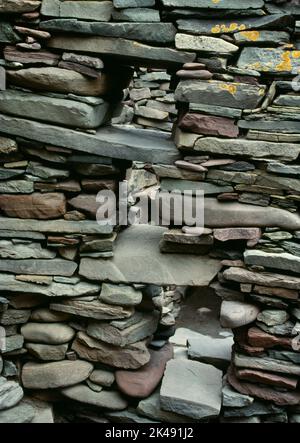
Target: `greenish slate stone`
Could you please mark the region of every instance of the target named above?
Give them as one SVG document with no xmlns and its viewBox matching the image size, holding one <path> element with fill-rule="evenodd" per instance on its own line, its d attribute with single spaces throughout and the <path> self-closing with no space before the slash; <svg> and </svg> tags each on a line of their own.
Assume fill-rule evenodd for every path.
<svg viewBox="0 0 300 443">
<path fill-rule="evenodd" d="M 252 121 L 240 120 L 237 125 L 241 128 L 246 129 L 259 130 L 263 131 L 276 132 L 280 131 L 293 134 L 298 132 L 300 127 L 299 122 L 295 121 L 283 121 L 273 119 L 275 120 L 266 121 L 262 120 Z M 300 62 L 299 64 L 299 71 L 300 69 Z"/>
<path fill-rule="evenodd" d="M 268 232 L 263 234 L 263 238 L 269 239 L 269 240 L 277 242 L 279 241 L 288 240 L 293 238 L 293 236 L 291 233 L 284 231 L 276 231 L 274 232 Z"/>
<path fill-rule="evenodd" d="M 66 260 L 61 259 L 43 260 L 26 259 L 18 260 L 7 260 L 0 259 L 0 272 L 8 272 L 16 274 L 43 275 L 56 275 L 69 276 L 73 275 L 77 268 L 77 264 L 73 262 Z"/>
<path fill-rule="evenodd" d="M 168 179 L 162 179 L 161 184 L 161 190 L 170 192 L 175 191 L 185 192 L 183 191 L 192 191 L 194 192 L 199 191 L 203 191 L 205 195 L 215 195 L 226 192 L 233 192 L 234 190 L 232 186 L 219 186 L 212 183 L 204 182 L 200 182 L 184 180 Z"/>
<path fill-rule="evenodd" d="M 243 409 L 247 406 L 249 406 L 254 402 L 254 398 L 247 395 L 242 394 L 236 391 L 225 381 L 224 383 L 223 381 L 222 396 L 222 403 L 223 407 L 236 408 L 243 408 Z"/>
<path fill-rule="evenodd" d="M 258 322 L 262 322 L 268 326 L 273 326 L 280 325 L 288 321 L 290 317 L 288 313 L 286 311 L 280 310 L 265 310 L 261 312 L 260 312 L 257 318 Z"/>
<path fill-rule="evenodd" d="M 247 47 L 243 49 L 237 64 L 238 68 L 254 69 L 258 71 L 270 74 L 274 74 L 298 72 L 300 69 L 300 57 L 296 57 L 296 51 L 286 50 L 274 48 Z"/>
<path fill-rule="evenodd" d="M 1 168 L 0 166 L 0 180 L 8 180 L 10 179 L 18 176 L 24 174 L 25 171 L 20 169 L 11 169 Z"/>
<path fill-rule="evenodd" d="M 5 338 L 5 350 L 1 352 L 4 354 L 18 350 L 22 348 L 24 343 L 24 338 L 22 335 L 16 334 L 18 335 L 13 335 Z"/>
<path fill-rule="evenodd" d="M 277 98 L 274 100 L 273 105 L 279 106 L 296 107 L 300 107 L 300 96 L 298 95 L 294 95 L 290 94 L 292 95 L 281 95 Z"/>
<path fill-rule="evenodd" d="M 123 38 L 151 43 L 163 43 L 174 42 L 176 33 L 176 27 L 171 23 L 133 23 L 129 22 L 117 23 L 112 23 L 88 22 L 71 19 L 55 19 L 41 22 L 40 27 L 42 29 L 50 31 L 55 31 L 68 32 L 80 34 L 108 37 Z"/>
<path fill-rule="evenodd" d="M 14 44 L 20 42 L 21 40 L 19 36 L 15 33 L 11 24 L 3 21 L 0 24 L 0 43 L 10 43 Z"/>
<path fill-rule="evenodd" d="M 31 423 L 35 415 L 35 411 L 34 408 L 27 404 L 21 402 L 17 405 L 11 408 L 6 410 L 0 411 L 0 423 L 7 424 L 14 424 Z"/>
<path fill-rule="evenodd" d="M 15 90 L 8 90 L 0 93 L 0 112 L 7 114 L 28 118 L 34 120 L 49 122 L 63 126 L 88 129 L 96 128 L 103 124 L 106 120 L 109 108 L 109 104 L 103 101 L 97 106 L 93 106 L 72 100 L 60 99 L 38 94 L 33 94 Z"/>
<path fill-rule="evenodd" d="M 244 254 L 244 259 L 246 264 L 249 265 L 262 266 L 268 268 L 286 271 L 291 271 L 296 273 L 300 273 L 300 257 L 298 257 L 289 253 L 280 253 L 280 254 L 264 252 L 260 250 L 246 250 Z"/>
<path fill-rule="evenodd" d="M 246 406 L 242 408 L 232 408 L 224 410 L 224 417 L 248 417 L 266 415 L 274 414 L 278 414 L 284 411 L 284 409 L 271 403 L 264 403 L 256 400 L 250 405 Z"/>
<path fill-rule="evenodd" d="M 74 18 L 89 20 L 109 21 L 110 20 L 113 8 L 113 3 L 110 1 L 75 1 L 53 0 L 43 0 L 42 5 L 41 12 L 43 15 L 51 17 Z"/>
<path fill-rule="evenodd" d="M 146 23 L 155 22 L 160 22 L 160 16 L 159 11 L 153 9 L 141 8 L 130 8 L 126 9 L 122 9 L 121 11 L 115 10 L 113 13 L 113 21 L 142 22 L 148 22 Z"/>
<path fill-rule="evenodd" d="M 131 128 L 104 127 L 99 129 L 96 134 L 91 134 L 61 127 L 13 117 L 6 116 L 1 113 L 0 120 L 1 132 L 5 132 L 13 135 L 25 137 L 28 139 L 87 153 L 114 158 L 120 158 L 124 160 L 132 160 L 153 163 L 173 164 L 174 161 L 178 159 L 179 155 L 175 145 L 169 139 L 169 135 L 158 135 L 146 130 Z M 6 170 L 2 172 L 0 168 L 0 179 L 6 179 L 10 176 L 23 173 L 23 171 L 10 172 Z M 99 231 L 104 230 L 102 233 L 112 231 L 112 226 L 98 226 Z M 93 222 L 95 229 L 97 228 L 96 222 Z M 62 223 L 59 220 L 55 223 Z"/>
<path fill-rule="evenodd" d="M 24 393 L 22 387 L 17 383 L 13 381 L 9 381 L 4 378 L 5 377 L 0 377 L 0 414 L 2 414 L 3 410 L 11 408 L 18 404 L 23 397 Z"/>
<path fill-rule="evenodd" d="M 132 61 L 137 61 L 142 64 L 150 63 L 152 67 L 166 67 L 175 65 L 177 66 L 189 62 L 193 62 L 196 57 L 195 53 L 179 51 L 173 49 L 162 47 L 154 47 L 143 44 L 137 44 L 131 40 L 92 36 L 84 39 L 81 37 L 76 37 L 66 35 L 62 36 L 53 36 L 48 43 L 49 47 L 58 49 L 82 51 L 83 52 L 124 57 L 126 58 L 126 63 L 130 63 Z"/>
<path fill-rule="evenodd" d="M 262 141 L 257 141 L 241 139 L 232 139 L 228 140 L 209 137 L 201 138 L 196 141 L 194 145 L 194 151 L 199 151 L 214 154 L 228 155 L 232 157 L 237 156 L 257 158 L 276 158 L 288 161 L 296 160 L 300 152 L 300 145 L 295 143 L 277 143 Z"/>
<path fill-rule="evenodd" d="M 34 192 L 34 183 L 28 180 L 9 180 L 11 181 L 4 182 L 0 182 L 0 193 L 3 194 L 30 194 Z"/>
<path fill-rule="evenodd" d="M 238 5 L 235 0 L 225 0 L 218 2 L 213 2 L 210 0 L 162 0 L 163 5 L 168 7 L 181 8 L 188 8 L 211 9 L 217 10 L 220 9 L 238 9 L 244 10 L 251 9 L 260 8 L 264 6 L 264 0 L 239 0 Z"/>
<path fill-rule="evenodd" d="M 288 175 L 300 177 L 300 166 L 296 165 L 288 165 L 280 163 L 272 162 L 267 165 L 267 171 L 275 174 L 284 175 Z"/>
<path fill-rule="evenodd" d="M 290 321 L 287 321 L 287 322 L 280 325 L 272 326 L 268 326 L 261 322 L 256 322 L 257 326 L 265 332 L 269 334 L 281 336 L 286 337 L 284 336 L 291 337 L 296 336 L 298 332 L 295 332 L 295 324 Z"/>
<path fill-rule="evenodd" d="M 209 105 L 214 101 L 219 106 L 242 109 L 255 109 L 262 100 L 266 90 L 266 87 L 262 85 L 257 86 L 243 83 L 232 83 L 213 80 L 209 81 L 210 82 L 199 80 L 184 80 L 179 83 L 175 93 L 175 99 L 181 102 L 199 103 Z"/>
<path fill-rule="evenodd" d="M 273 359 L 280 360 L 282 360 L 294 363 L 299 365 L 300 363 L 300 353 L 287 351 L 271 350 L 269 350 L 268 353 L 269 357 Z"/>
<path fill-rule="evenodd" d="M 242 31 L 235 34 L 234 38 L 237 43 L 249 43 L 253 44 L 253 42 L 257 43 L 261 43 L 268 44 L 273 46 L 280 43 L 288 43 L 290 40 L 290 34 L 286 32 L 272 31 L 265 31 L 263 30 L 258 32 L 252 31 L 248 32 Z"/>
<path fill-rule="evenodd" d="M 212 18 L 203 20 L 199 19 L 179 19 L 177 23 L 179 31 L 182 31 L 194 34 L 202 34 L 215 35 L 233 33 L 255 29 L 262 29 L 273 28 L 277 29 L 290 26 L 293 26 L 291 16 L 287 14 L 274 14 L 272 15 L 267 15 L 263 17 L 251 17 L 228 19 L 216 19 Z"/>
<path fill-rule="evenodd" d="M 24 244 L 21 242 L 20 244 L 16 244 L 16 241 L 11 241 L 2 239 L 4 240 L 0 240 L 0 258 L 13 259 L 27 259 L 31 258 L 38 259 L 52 259 L 56 257 L 56 252 L 52 251 L 42 248 L 40 243 L 32 243 Z"/>
<path fill-rule="evenodd" d="M 133 286 L 118 285 L 114 285 L 103 283 L 102 288 L 99 299 L 105 303 L 114 305 L 127 306 L 134 306 L 140 304 L 142 300 L 142 292 L 137 290 Z"/>
<path fill-rule="evenodd" d="M 113 0 L 114 7 L 117 8 L 121 9 L 126 8 L 133 8 L 150 7 L 155 6 L 155 0 Z"/>
<path fill-rule="evenodd" d="M 242 111 L 238 109 L 222 107 L 222 106 L 211 105 L 207 105 L 199 103 L 199 104 L 194 103 L 190 103 L 189 108 L 190 112 L 193 112 L 198 113 L 198 112 L 207 114 L 217 116 L 232 118 L 240 118 L 242 114 Z"/>
</svg>

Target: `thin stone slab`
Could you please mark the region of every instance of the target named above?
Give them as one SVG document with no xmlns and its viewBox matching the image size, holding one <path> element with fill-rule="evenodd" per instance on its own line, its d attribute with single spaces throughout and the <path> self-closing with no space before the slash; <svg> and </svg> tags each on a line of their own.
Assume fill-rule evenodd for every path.
<svg viewBox="0 0 300 443">
<path fill-rule="evenodd" d="M 22 137 L 40 142 L 100 156 L 105 156 L 127 160 L 132 160 L 153 163 L 173 164 L 174 161 L 178 159 L 179 155 L 175 145 L 169 139 L 169 135 L 157 135 L 149 134 L 149 131 L 140 129 L 127 129 L 115 127 L 104 127 L 99 129 L 96 134 L 90 134 L 47 124 L 3 115 L 0 115 L 0 121 L 1 131 L 8 134 Z"/>
<path fill-rule="evenodd" d="M 43 275 L 51 275 L 72 276 L 77 268 L 77 264 L 73 262 L 66 260 L 61 259 L 43 260 L 28 259 L 20 260 L 7 260 L 0 259 L 0 272 L 8 272 L 16 274 Z"/>
<path fill-rule="evenodd" d="M 39 8 L 41 4 L 41 1 L 35 0 L 2 0 L 0 4 L 0 13 L 23 13 L 32 12 Z"/>
<path fill-rule="evenodd" d="M 29 219 L 21 220 L 17 218 L 12 218 L 0 217 L 1 233 L 2 236 L 7 237 L 4 235 L 7 231 L 9 236 L 19 238 L 17 233 L 19 232 L 20 238 L 25 238 L 27 231 L 34 231 L 33 237 L 31 234 L 29 238 L 38 239 L 43 239 L 41 233 L 70 234 L 93 234 L 100 235 L 111 234 L 113 230 L 112 225 L 100 225 L 95 221 L 68 221 L 62 220 L 48 221 L 44 221 Z"/>
<path fill-rule="evenodd" d="M 266 252 L 259 250 L 247 250 L 244 254 L 245 263 L 248 265 L 256 265 L 279 270 L 284 271 L 291 271 L 296 273 L 300 273 L 300 257 L 298 257 L 289 253 L 282 253 L 278 254 L 270 252 Z"/>
<path fill-rule="evenodd" d="M 163 409 L 169 411 L 182 414 L 195 419 L 203 419 L 216 417 L 220 414 L 221 404 L 222 378 L 222 372 L 210 365 L 187 360 L 171 360 L 167 365 L 160 393 L 160 400 Z"/>
<path fill-rule="evenodd" d="M 55 19 L 41 22 L 40 28 L 51 31 L 67 32 L 88 35 L 107 37 L 124 38 L 130 40 L 142 41 L 148 43 L 163 43 L 174 42 L 176 33 L 176 29 L 172 23 L 135 23 L 127 22 L 117 23 L 89 22 L 71 19 Z"/>
<path fill-rule="evenodd" d="M 126 409 L 128 404 L 126 400 L 122 398 L 119 392 L 102 390 L 102 391 L 98 393 L 91 390 L 89 387 L 81 384 L 75 386 L 63 389 L 61 392 L 66 398 L 90 405 L 95 406 L 99 408 L 105 408 L 116 411 Z"/>
<path fill-rule="evenodd" d="M 288 375 L 293 375 L 300 376 L 300 366 L 292 363 L 291 362 L 281 361 L 265 357 L 266 358 L 259 358 L 246 356 L 239 354 L 235 354 L 234 359 L 234 363 L 236 367 L 241 368 L 245 368 L 266 371 L 282 373 Z"/>
<path fill-rule="evenodd" d="M 124 60 L 128 63 L 138 63 L 141 65 L 150 63 L 152 67 L 160 67 L 160 68 L 182 64 L 195 61 L 196 53 L 179 51 L 173 49 L 158 47 L 152 47 L 141 43 L 137 43 L 133 41 L 119 38 L 120 39 L 93 36 L 89 37 L 74 37 L 64 36 L 55 36 L 48 42 L 48 46 L 55 49 L 62 49 L 72 51 L 79 51 L 87 53 L 92 53 L 102 55 L 110 55 Z"/>
<path fill-rule="evenodd" d="M 68 313 L 82 317 L 86 318 L 90 318 L 98 320 L 110 320 L 126 318 L 131 316 L 134 312 L 133 308 L 124 308 L 120 306 L 115 306 L 102 303 L 98 300 L 89 301 L 75 300 L 65 300 L 60 303 L 54 303 L 50 305 L 50 309 L 55 311 Z"/>
<path fill-rule="evenodd" d="M 79 19 L 104 21 L 106 22 L 110 20 L 113 8 L 113 3 L 110 1 L 75 1 L 53 0 L 43 0 L 42 4 L 41 13 L 46 16 L 54 17 L 79 18 Z"/>
<path fill-rule="evenodd" d="M 278 48 L 268 48 L 248 47 L 243 49 L 237 64 L 238 67 L 244 69 L 255 69 L 256 71 L 270 74 L 293 73 L 293 72 L 297 73 L 300 68 L 300 59 L 298 51 L 286 50 Z"/>
<path fill-rule="evenodd" d="M 165 228 L 139 225 L 141 226 L 133 226 L 120 233 L 116 242 L 114 259 L 109 260 L 99 259 L 95 260 L 87 258 L 81 259 L 80 271 L 80 275 L 92 280 L 109 281 L 116 283 L 141 283 L 163 285 L 196 286 L 207 286 L 216 275 L 220 269 L 221 265 L 218 261 L 210 258 L 190 255 L 171 254 L 165 255 L 160 253 L 159 248 L 159 243 L 163 234 L 166 230 Z"/>
<path fill-rule="evenodd" d="M 95 294 L 99 294 L 100 290 L 100 285 L 95 283 L 82 282 L 75 284 L 68 284 L 58 283 L 54 282 L 47 286 L 43 286 L 43 285 L 25 282 L 17 280 L 14 275 L 0 273 L 0 291 L 18 293 L 33 294 L 37 294 L 44 295 L 48 297 L 73 297 L 86 296 Z"/>
<path fill-rule="evenodd" d="M 204 363 L 210 364 L 220 369 L 224 369 L 229 365 L 231 358 L 231 352 L 233 344 L 233 338 L 229 337 L 220 339 L 214 338 L 200 334 L 198 338 L 192 338 L 188 339 L 188 355 L 190 359 Z"/>
<path fill-rule="evenodd" d="M 264 5 L 264 0 L 239 0 L 238 5 L 235 0 L 224 0 L 219 2 L 208 0 L 162 0 L 162 3 L 164 6 L 176 8 L 189 8 L 206 9 L 221 10 L 219 9 L 245 10 L 262 8 Z"/>
</svg>

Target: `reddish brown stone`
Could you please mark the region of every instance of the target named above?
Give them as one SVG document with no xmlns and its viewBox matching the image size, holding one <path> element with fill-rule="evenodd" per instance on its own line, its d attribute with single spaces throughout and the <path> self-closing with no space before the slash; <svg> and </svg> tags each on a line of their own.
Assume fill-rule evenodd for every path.
<svg viewBox="0 0 300 443">
<path fill-rule="evenodd" d="M 91 218 L 95 219 L 96 217 L 97 212 L 101 205 L 101 204 L 96 201 L 96 195 L 90 194 L 81 194 L 68 201 L 68 204 L 73 208 L 77 210 L 81 211 Z M 111 198 L 109 201 L 111 211 L 113 211 L 114 207 L 114 202 Z"/>
<path fill-rule="evenodd" d="M 199 70 L 207 68 L 205 67 L 207 66 L 203 63 L 200 63 L 194 62 L 192 63 L 186 63 L 183 65 L 183 69 L 186 70 Z"/>
<path fill-rule="evenodd" d="M 254 287 L 254 292 L 261 295 L 265 295 L 278 297 L 286 299 L 297 300 L 298 298 L 298 291 L 289 289 L 281 288 L 268 287 L 256 285 Z"/>
<path fill-rule="evenodd" d="M 81 190 L 80 184 L 77 181 L 73 180 L 69 180 L 67 181 L 55 183 L 35 183 L 34 186 L 35 190 L 39 190 L 42 192 L 50 192 L 54 191 L 69 192 L 79 193 Z"/>
<path fill-rule="evenodd" d="M 179 124 L 179 128 L 185 131 L 192 132 L 196 134 L 201 134 L 217 136 L 222 136 L 232 138 L 238 137 L 239 133 L 239 129 L 235 124 L 233 120 L 226 118 L 222 117 L 218 117 L 201 114 L 193 113 L 187 113 L 182 119 Z"/>
<path fill-rule="evenodd" d="M 213 74 L 206 70 L 179 70 L 176 74 L 179 78 L 186 79 L 192 79 L 205 80 L 209 80 L 213 78 Z"/>
<path fill-rule="evenodd" d="M 66 200 L 64 194 L 56 193 L 41 194 L 39 193 L 34 193 L 30 195 L 0 195 L 0 208 L 7 216 L 25 219 L 54 219 L 62 217 L 66 212 Z"/>
<path fill-rule="evenodd" d="M 35 64 L 51 66 L 57 66 L 60 58 L 60 56 L 47 51 L 25 51 L 17 50 L 15 47 L 7 46 L 4 51 L 4 57 L 6 61 L 15 62 L 19 62 L 25 64 Z"/>
<path fill-rule="evenodd" d="M 248 337 L 248 343 L 252 346 L 266 348 L 264 349 L 272 348 L 275 346 L 280 346 L 286 349 L 292 349 L 292 339 L 287 337 L 280 337 L 269 334 L 256 327 L 253 327 L 248 330 L 247 339 Z"/>
<path fill-rule="evenodd" d="M 58 67 L 64 69 L 71 70 L 79 73 L 93 79 L 97 79 L 101 77 L 101 73 L 89 67 L 80 64 L 71 62 L 70 62 L 63 61 L 59 62 Z"/>
<path fill-rule="evenodd" d="M 239 196 L 239 194 L 237 193 L 222 193 L 217 196 L 217 199 L 220 201 L 234 201 L 238 200 Z"/>
<path fill-rule="evenodd" d="M 80 243 L 80 241 L 79 239 L 63 237 L 51 236 L 49 236 L 47 240 L 49 244 L 61 244 L 70 246 L 76 245 Z"/>
<path fill-rule="evenodd" d="M 117 187 L 117 183 L 115 180 L 103 179 L 83 179 L 81 182 L 82 187 L 84 191 L 91 192 L 98 192 L 101 190 L 110 190 L 115 191 Z"/>
<path fill-rule="evenodd" d="M 232 164 L 236 162 L 235 160 L 229 159 L 211 159 L 213 160 L 209 160 L 202 163 L 202 166 L 207 167 L 213 167 L 224 166 Z"/>
<path fill-rule="evenodd" d="M 140 369 L 136 371 L 130 371 L 120 370 L 115 373 L 117 383 L 120 390 L 125 394 L 132 397 L 141 398 L 146 398 L 154 391 L 160 382 L 163 376 L 167 362 L 173 357 L 173 350 L 172 345 L 168 344 L 158 351 L 150 350 L 151 358 L 149 362 Z"/>
<path fill-rule="evenodd" d="M 259 385 L 246 382 L 241 382 L 235 375 L 233 367 L 230 367 L 227 374 L 227 380 L 231 386 L 239 392 L 243 394 L 248 395 L 268 401 L 273 401 L 275 404 L 284 406 L 287 405 L 296 405 L 300 404 L 300 391 L 286 392 L 277 391 L 271 388 L 258 386 Z"/>
<path fill-rule="evenodd" d="M 298 377 L 287 377 L 277 374 L 250 369 L 241 369 L 236 371 L 236 374 L 239 379 L 254 382 L 260 383 L 268 385 L 276 386 L 293 390 L 297 388 L 298 381 Z"/>
<path fill-rule="evenodd" d="M 236 348 L 238 344 L 239 349 L 250 355 L 255 355 L 257 356 L 263 354 L 265 350 L 264 347 L 260 346 L 252 346 L 248 344 L 247 338 L 248 326 L 234 329 L 234 339 L 236 344 L 235 346 Z"/>
<path fill-rule="evenodd" d="M 259 228 L 222 228 L 220 229 L 214 229 L 214 238 L 218 240 L 223 242 L 231 240 L 243 240 L 256 239 L 261 237 L 261 229 Z"/>
</svg>

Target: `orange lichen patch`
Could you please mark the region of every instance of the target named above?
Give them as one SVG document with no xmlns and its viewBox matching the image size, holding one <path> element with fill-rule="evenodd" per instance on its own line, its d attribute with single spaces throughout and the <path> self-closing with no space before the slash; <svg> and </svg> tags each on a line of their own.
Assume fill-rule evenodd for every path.
<svg viewBox="0 0 300 443">
<path fill-rule="evenodd" d="M 236 23 L 232 23 L 228 26 L 225 24 L 223 24 L 217 25 L 211 28 L 211 32 L 214 34 L 224 33 L 228 33 L 236 31 L 243 31 L 246 29 L 246 25 L 242 24 L 243 25 L 239 25 Z"/>
<path fill-rule="evenodd" d="M 288 72 L 292 71 L 292 67 L 291 52 L 289 51 L 286 51 L 281 54 L 282 62 L 277 65 L 275 69 L 278 71 Z"/>
<path fill-rule="evenodd" d="M 292 54 L 292 57 L 297 59 L 300 58 L 300 51 L 292 51 L 291 56 Z"/>
<path fill-rule="evenodd" d="M 221 90 L 222 89 L 228 91 L 230 94 L 235 95 L 237 92 L 237 85 L 235 84 L 226 84 L 224 83 L 219 86 Z"/>
<path fill-rule="evenodd" d="M 241 35 L 245 37 L 246 40 L 253 41 L 253 42 L 258 41 L 258 40 L 260 36 L 260 32 L 258 31 L 245 31 L 241 32 Z"/>
<path fill-rule="evenodd" d="M 212 3 L 216 4 L 220 3 L 220 0 L 212 0 Z"/>
</svg>

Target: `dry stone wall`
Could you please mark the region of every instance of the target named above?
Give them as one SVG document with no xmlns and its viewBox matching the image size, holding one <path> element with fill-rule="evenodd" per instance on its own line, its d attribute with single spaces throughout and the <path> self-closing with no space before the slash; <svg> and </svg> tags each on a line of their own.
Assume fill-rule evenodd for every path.
<svg viewBox="0 0 300 443">
<path fill-rule="evenodd" d="M 145 423 L 162 422 L 177 423 L 207 421 L 240 422 L 300 422 L 299 300 L 300 280 L 299 154 L 300 150 L 300 44 L 299 31 L 300 9 L 298 1 L 230 0 L 116 0 L 112 1 L 0 0 L 0 223 L 0 423 L 75 421 Z M 170 221 L 160 214 L 164 226 L 140 225 L 126 228 L 96 223 L 95 217 L 102 203 L 95 199 L 100 190 L 118 191 L 118 183 L 126 179 L 129 193 L 127 210 L 133 223 L 138 217 L 139 203 L 143 198 L 152 203 L 156 191 L 204 191 L 204 231 L 192 225 L 188 216 L 178 226 L 172 206 Z M 188 287 L 208 287 L 222 300 L 220 319 L 225 332 L 214 338 L 186 328 L 175 329 L 182 301 L 188 302 Z"/>
</svg>

